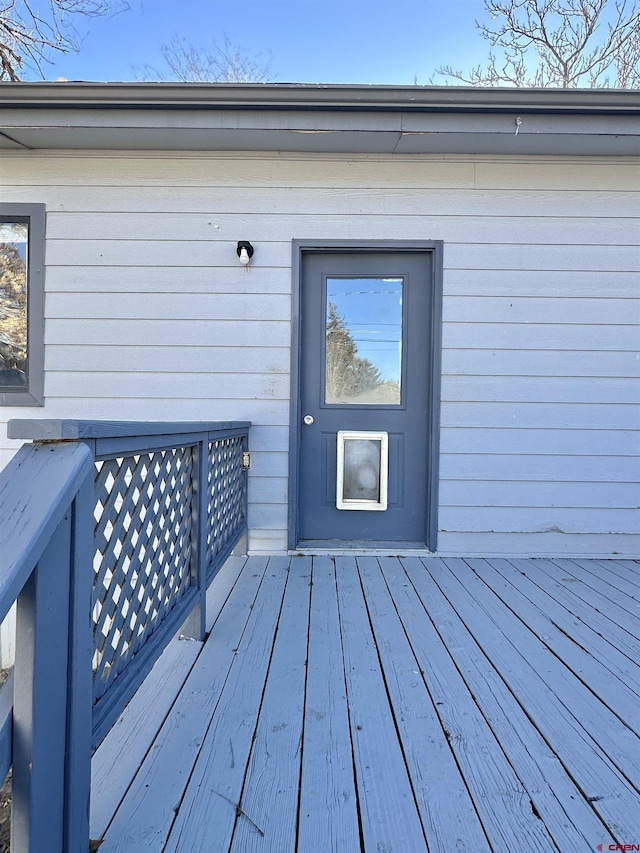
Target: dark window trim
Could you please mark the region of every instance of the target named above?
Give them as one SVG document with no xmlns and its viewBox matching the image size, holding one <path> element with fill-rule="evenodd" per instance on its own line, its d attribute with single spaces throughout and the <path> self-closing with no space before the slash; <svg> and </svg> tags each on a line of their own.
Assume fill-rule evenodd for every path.
<svg viewBox="0 0 640 853">
<path fill-rule="evenodd" d="M 27 222 L 29 226 L 29 235 L 27 277 L 27 350 L 28 380 L 26 388 L 7 391 L 0 390 L 0 406 L 44 406 L 44 272 L 45 250 L 45 204 L 0 203 L 0 221 L 17 221 Z"/>
</svg>

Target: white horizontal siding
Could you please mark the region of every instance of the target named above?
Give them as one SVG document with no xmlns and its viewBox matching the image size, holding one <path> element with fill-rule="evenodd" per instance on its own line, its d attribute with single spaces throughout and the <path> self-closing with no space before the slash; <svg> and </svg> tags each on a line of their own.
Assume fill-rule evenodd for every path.
<svg viewBox="0 0 640 853">
<path fill-rule="evenodd" d="M 183 293 L 163 294 L 133 293 L 119 293 L 116 299 L 111 294 L 84 292 L 80 293 L 52 293 L 47 295 L 46 314 L 50 319 L 140 319 L 152 321 L 178 316 L 181 320 L 252 321 L 262 321 L 266 318 L 290 322 L 290 296 L 277 294 L 190 294 L 187 300 Z"/>
<path fill-rule="evenodd" d="M 258 321 L 211 321 L 191 319 L 170 319 L 153 321 L 132 318 L 115 320 L 81 318 L 70 320 L 52 318 L 45 326 L 45 344 L 98 345 L 111 346 L 128 345 L 133 341 L 139 346 L 152 345 L 159 346 L 171 341 L 171 347 L 192 346 L 205 346 L 232 347 L 255 346 L 258 341 L 262 347 L 289 347 L 291 336 L 289 322 L 266 319 Z"/>
<path fill-rule="evenodd" d="M 640 354 L 636 354 L 630 359 L 628 352 L 615 350 L 546 350 L 464 349 L 446 349 L 443 354 L 442 371 L 453 376 L 504 376 L 517 377 L 521 376 L 564 377 L 609 377 L 616 378 L 633 377 L 640 378 Z"/>
<path fill-rule="evenodd" d="M 533 400 L 537 403 L 589 403 L 596 406 L 621 403 L 626 404 L 640 404 L 640 385 L 635 379 L 603 377 L 524 376 L 517 377 L 508 374 L 489 376 L 447 376 L 442 395 L 444 401 L 449 401 L 527 403 Z"/>
<path fill-rule="evenodd" d="M 37 157 L 3 154 L 3 158 L 11 166 L 11 186 L 154 186 L 163 185 L 181 187 L 227 187 L 274 188 L 309 187 L 410 189 L 419 188 L 531 190 L 537 192 L 548 190 L 626 192 L 637 189 L 638 165 L 635 158 L 619 157 L 612 159 L 585 157 L 522 157 L 484 156 L 471 159 L 457 155 L 409 156 L 394 159 L 392 168 L 389 157 L 336 155 L 323 157 L 288 154 L 280 156 L 245 153 L 220 153 L 214 156 L 196 152 L 143 152 L 137 153 L 91 152 L 42 152 Z"/>
<path fill-rule="evenodd" d="M 11 186 L 133 186 L 175 186 L 177 191 L 184 187 L 258 188 L 327 187 L 341 188 L 374 186 L 388 188 L 436 187 L 459 188 L 474 187 L 476 164 L 456 158 L 429 157 L 427 167 L 422 157 L 406 157 L 396 162 L 392 173 L 377 167 L 378 158 L 372 157 L 285 155 L 281 157 L 251 153 L 219 153 L 215 156 L 193 152 L 146 152 L 139 154 L 104 152 L 89 152 L 79 156 L 74 152 L 44 152 L 36 160 L 13 157 L 11 163 Z M 604 171 L 608 167 L 597 160 L 591 161 L 594 171 Z"/>
<path fill-rule="evenodd" d="M 515 479 L 500 481 L 492 470 L 485 472 L 493 479 L 475 480 L 464 479 L 443 481 L 440 491 L 440 507 L 458 507 L 460 503 L 460 490 L 464 489 L 465 507 L 490 507 L 511 508 L 515 507 L 554 508 L 638 509 L 640 501 L 636 482 L 569 482 L 565 481 L 547 482 L 534 479 Z"/>
<path fill-rule="evenodd" d="M 456 296 L 485 297 L 537 297 L 541 296 L 559 298 L 637 298 L 638 290 L 638 271 L 622 271 L 608 270 L 604 276 L 601 271 L 589 270 L 552 270 L 544 269 L 526 270 L 526 289 L 522 290 L 516 281 L 512 270 L 480 270 L 452 269 L 448 267 L 447 272 L 447 296 L 452 297 Z"/>
<path fill-rule="evenodd" d="M 482 554 L 487 556 L 530 555 L 539 555 L 542 547 L 545 553 L 556 556 L 582 556 L 592 558 L 601 557 L 605 558 L 613 556 L 638 553 L 638 533 L 627 534 L 573 533 L 563 532 L 558 525 L 540 530 L 513 533 L 501 531 L 485 530 L 477 532 L 440 530 L 438 540 L 439 551 L 444 554 L 458 556 L 473 554 Z"/>
<path fill-rule="evenodd" d="M 449 297 L 446 302 L 443 317 L 444 322 L 465 322 L 489 324 L 574 324 L 637 325 L 640 321 L 640 305 L 638 299 L 571 297 L 535 297 L 513 294 L 509 296 L 465 296 Z"/>
<path fill-rule="evenodd" d="M 286 541 L 291 321 L 291 239 L 437 239 L 445 242 L 441 433 L 439 547 L 447 553 L 638 553 L 637 492 L 640 440 L 638 390 L 640 329 L 639 168 L 635 159 L 501 158 L 253 155 L 52 153 L 5 154 L 0 184 L 4 200 L 47 204 L 46 289 L 46 406 L 42 409 L 4 409 L 5 416 L 186 420 L 247 419 L 253 422 L 250 485 L 251 548 L 262 552 L 284 549 Z M 238 239 L 250 239 L 257 250 L 248 271 L 238 265 L 234 249 Z M 0 464 L 5 463 L 18 444 L 1 438 Z"/>
<path fill-rule="evenodd" d="M 470 504 L 456 507 L 448 506 L 440 509 L 440 523 L 443 531 L 454 532 L 464 532 L 519 533 L 524 515 L 528 528 L 527 532 L 544 534 L 553 532 L 572 535 L 583 534 L 600 534 L 604 535 L 627 534 L 636 535 L 640 532 L 638 524 L 638 509 L 602 507 L 595 508 L 549 507 L 531 507 L 523 506 L 513 507 L 491 506 Z"/>
<path fill-rule="evenodd" d="M 446 349 L 473 350 L 478 348 L 495 349 L 545 349 L 579 351 L 600 350 L 625 351 L 632 356 L 637 346 L 638 332 L 637 327 L 629 324 L 621 325 L 606 325 L 597 323 L 594 315 L 592 325 L 584 324 L 574 325 L 570 323 L 505 323 L 495 324 L 467 323 L 443 324 L 443 345 Z"/>
<path fill-rule="evenodd" d="M 611 455 L 594 456 L 590 455 L 546 455 L 533 453 L 507 454 L 504 449 L 499 453 L 442 453 L 440 461 L 440 473 L 443 481 L 482 481 L 483 485 L 506 481 L 531 482 L 551 487 L 559 481 L 563 486 L 569 483 L 587 484 L 591 499 L 601 495 L 601 485 L 607 485 L 632 484 L 636 505 L 638 501 L 637 483 L 640 479 L 640 460 L 637 456 Z M 592 445 L 592 453 L 599 449 Z"/>
<path fill-rule="evenodd" d="M 290 229 L 292 216 L 300 220 L 300 226 L 307 230 L 320 227 L 335 210 L 337 192 L 333 192 L 314 204 L 314 193 L 301 193 L 299 209 L 279 211 L 252 195 L 246 198 L 246 212 L 239 213 L 223 210 L 207 216 L 185 213 L 181 211 L 153 215 L 142 211 L 127 215 L 95 213 L 89 218 L 86 214 L 74 216 L 54 212 L 50 215 L 52 252 L 58 240 L 66 240 L 68 234 L 74 234 L 75 238 L 92 242 L 97 232 L 105 242 L 118 241 L 126 250 L 130 242 L 145 244 L 152 228 L 155 241 L 168 241 L 171 248 L 177 241 L 188 240 L 198 244 L 224 239 L 230 225 L 251 227 L 255 240 L 268 240 L 285 229 Z M 356 225 L 369 223 L 375 228 L 379 227 L 377 208 L 384 208 L 385 215 L 395 217 L 396 227 L 411 226 L 419 218 L 423 228 L 429 231 L 436 227 L 444 233 L 448 241 L 459 243 L 483 243 L 495 238 L 496 228 L 500 227 L 502 242 L 516 244 L 522 241 L 530 243 L 572 244 L 583 240 L 595 243 L 618 245 L 632 244 L 634 237 L 635 224 L 630 210 L 628 216 L 582 216 L 578 214 L 553 217 L 520 216 L 513 214 L 506 219 L 502 212 L 500 216 L 484 215 L 479 207 L 475 214 L 476 219 L 470 223 L 469 215 L 436 215 L 429 199 L 405 191 L 392 206 L 378 189 L 355 204 L 352 195 L 346 195 L 344 201 L 345 211 Z M 223 216 L 225 228 L 216 220 Z"/>
<path fill-rule="evenodd" d="M 212 270 L 211 266 L 189 267 L 188 275 L 178 277 L 173 266 L 155 266 L 144 268 L 101 265 L 47 266 L 47 291 L 50 295 L 88 292 L 101 293 L 145 293 L 152 294 L 175 293 L 179 281 L 181 294 L 207 293 L 214 294 L 265 294 L 269 293 L 290 295 L 291 287 L 290 267 L 272 268 L 262 266 L 259 278 L 236 264 Z M 233 263 L 234 255 L 224 257 L 227 264 Z"/>
<path fill-rule="evenodd" d="M 626 430 L 637 431 L 640 426 L 638 406 L 630 404 L 616 404 L 595 406 L 591 403 L 503 402 L 456 401 L 442 403 L 441 421 L 442 427 L 475 427 L 501 429 L 522 428 L 543 430 L 552 429 L 580 430 L 584 429 L 605 430 Z"/>
<path fill-rule="evenodd" d="M 501 456 L 517 455 L 522 458 L 542 456 L 557 456 L 561 466 L 566 459 L 569 466 L 573 455 L 582 456 L 594 461 L 604 456 L 617 456 L 637 459 L 640 451 L 640 432 L 636 429 L 605 429 L 591 428 L 586 425 L 555 428 L 547 423 L 542 427 L 522 427 L 512 422 L 499 427 L 494 424 L 485 429 L 481 425 L 468 427 L 455 420 L 450 427 L 441 431 L 440 449 L 442 455 L 463 456 L 469 453 L 479 453 Z M 583 463 L 585 470 L 590 470 L 591 461 Z"/>
<path fill-rule="evenodd" d="M 290 363 L 290 351 L 288 347 L 271 346 L 267 348 L 228 346 L 177 346 L 173 344 L 144 346 L 137 344 L 115 346 L 95 343 L 74 346 L 51 344 L 48 348 L 48 365 L 51 372 L 58 371 L 66 372 L 70 369 L 102 373 L 130 372 L 134 365 L 137 372 L 171 374 L 226 373 L 232 362 L 234 375 L 241 373 L 281 373 L 289 375 Z"/>
<path fill-rule="evenodd" d="M 171 397 L 176 400 L 205 399 L 245 400 L 268 399 L 289 401 L 289 377 L 278 374 L 245 374 L 241 382 L 235 373 L 196 374 L 176 373 L 147 373 L 135 370 L 125 373 L 99 373 L 99 383 L 96 390 L 96 373 L 80 371 L 74 374 L 73 388 L 69 388 L 66 371 L 51 371 L 47 377 L 47 394 L 52 397 L 75 396 L 86 399 L 98 395 L 114 399 L 150 397 L 155 398 Z"/>
</svg>

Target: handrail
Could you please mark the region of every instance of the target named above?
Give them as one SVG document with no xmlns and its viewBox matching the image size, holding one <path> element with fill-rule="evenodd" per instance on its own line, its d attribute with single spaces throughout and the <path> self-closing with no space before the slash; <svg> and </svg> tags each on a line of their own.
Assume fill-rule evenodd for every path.
<svg viewBox="0 0 640 853">
<path fill-rule="evenodd" d="M 18 598 L 13 724 L 14 794 L 12 816 L 12 850 L 21 853 L 68 853 L 87 850 L 91 751 L 108 730 L 170 640 L 181 627 L 200 640 L 204 635 L 207 584 L 247 529 L 246 458 L 249 422 L 166 423 L 28 420 L 9 421 L 9 438 L 32 438 L 36 444 L 22 447 L 0 475 L 0 619 Z M 0 719 L 0 769 L 12 759 L 3 750 L 9 723 Z M 0 694 L 0 710 L 5 703 L 8 690 Z"/>
<path fill-rule="evenodd" d="M 90 780 L 90 675 L 82 664 L 90 648 L 90 619 L 85 606 L 90 588 L 84 568 L 91 557 L 91 495 L 93 474 L 92 453 L 85 445 L 23 446 L 0 475 L 0 613 L 3 619 L 17 598 L 18 603 L 14 678 L 3 685 L 0 704 L 4 706 L 3 736 L 8 733 L 7 711 L 13 682 L 13 737 L 3 737 L 2 767 L 13 764 L 12 851 L 22 852 L 82 850 L 82 840 L 88 836 L 88 811 Z"/>
<path fill-rule="evenodd" d="M 59 445 L 53 453 L 53 447 L 23 446 L 0 474 L 0 544 L 2 542 L 0 584 L 0 622 L 4 619 L 27 580 L 45 547 L 76 494 L 80 484 L 92 470 L 93 455 L 85 445 Z"/>
</svg>

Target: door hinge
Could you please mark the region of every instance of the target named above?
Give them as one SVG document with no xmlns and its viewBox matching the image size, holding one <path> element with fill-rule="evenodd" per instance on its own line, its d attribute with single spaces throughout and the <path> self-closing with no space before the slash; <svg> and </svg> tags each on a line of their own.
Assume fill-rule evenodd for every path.
<svg viewBox="0 0 640 853">
<path fill-rule="evenodd" d="M 250 468 L 251 464 L 251 459 L 250 452 L 244 451 L 242 454 L 242 470 L 247 472 Z"/>
</svg>

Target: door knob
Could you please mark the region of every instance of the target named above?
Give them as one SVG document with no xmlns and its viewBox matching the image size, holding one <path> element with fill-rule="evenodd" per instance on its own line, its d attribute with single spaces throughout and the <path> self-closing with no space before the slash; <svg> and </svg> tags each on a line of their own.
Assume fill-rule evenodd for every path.
<svg viewBox="0 0 640 853">
<path fill-rule="evenodd" d="M 305 425 L 309 426 L 313 424 L 314 423 L 314 419 L 312 415 L 308 414 L 304 416 L 303 421 Z"/>
</svg>

